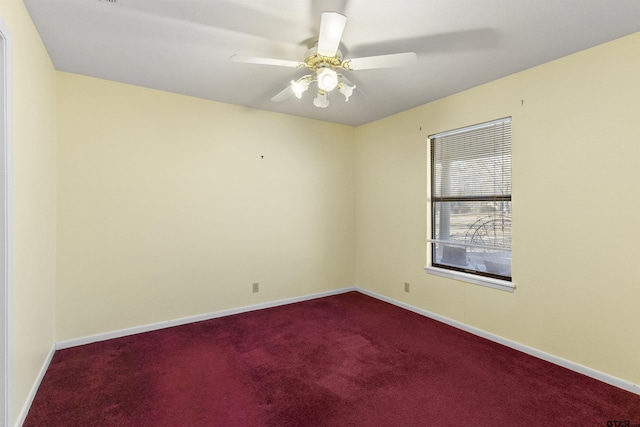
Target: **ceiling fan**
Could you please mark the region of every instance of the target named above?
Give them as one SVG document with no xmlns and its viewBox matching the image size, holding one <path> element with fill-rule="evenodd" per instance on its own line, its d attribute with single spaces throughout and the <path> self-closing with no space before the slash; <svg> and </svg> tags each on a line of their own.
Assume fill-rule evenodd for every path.
<svg viewBox="0 0 640 427">
<path fill-rule="evenodd" d="M 237 55 L 230 56 L 232 60 L 238 62 L 308 69 L 311 73 L 291 82 L 286 88 L 271 99 L 276 102 L 285 100 L 293 95 L 300 99 L 303 93 L 308 90 L 312 83 L 316 83 L 317 89 L 317 95 L 313 102 L 316 107 L 325 108 L 329 105 L 328 94 L 336 88 L 348 101 L 356 86 L 339 72 L 342 70 L 353 71 L 380 68 L 398 67 L 415 64 L 417 57 L 415 52 L 408 52 L 348 59 L 344 60 L 339 47 L 342 35 L 347 21 L 347 17 L 336 12 L 322 12 L 318 43 L 307 52 L 303 62 L 287 60 Z"/>
</svg>

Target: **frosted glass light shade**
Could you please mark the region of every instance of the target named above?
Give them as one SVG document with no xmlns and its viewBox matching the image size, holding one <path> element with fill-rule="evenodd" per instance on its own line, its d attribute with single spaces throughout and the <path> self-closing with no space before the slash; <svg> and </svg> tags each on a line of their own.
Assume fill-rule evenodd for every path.
<svg viewBox="0 0 640 427">
<path fill-rule="evenodd" d="M 329 101 L 326 92 L 318 92 L 318 96 L 314 99 L 313 103 L 316 107 L 321 108 L 325 108 L 329 105 Z"/>
<path fill-rule="evenodd" d="M 329 68 L 325 68 L 320 71 L 317 74 L 318 88 L 326 92 L 331 92 L 338 84 L 338 78 L 337 73 L 333 70 Z"/>
<path fill-rule="evenodd" d="M 309 85 L 308 81 L 301 79 L 302 80 L 295 81 L 291 80 L 291 88 L 295 96 L 299 99 L 301 98 L 303 93 L 307 90 L 308 90 Z"/>
<path fill-rule="evenodd" d="M 345 96 L 345 102 L 348 101 L 353 92 L 356 87 L 355 85 L 351 86 L 347 85 L 346 83 L 342 83 L 339 88 L 339 92 Z"/>
</svg>

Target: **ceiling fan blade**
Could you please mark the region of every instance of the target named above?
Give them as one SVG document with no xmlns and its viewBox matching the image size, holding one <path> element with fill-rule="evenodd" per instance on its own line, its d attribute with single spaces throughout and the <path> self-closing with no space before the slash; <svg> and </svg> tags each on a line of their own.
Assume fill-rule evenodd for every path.
<svg viewBox="0 0 640 427">
<path fill-rule="evenodd" d="M 332 57 L 336 55 L 347 20 L 347 17 L 336 12 L 322 12 L 318 44 L 317 53 L 322 56 Z"/>
<path fill-rule="evenodd" d="M 364 57 L 351 59 L 346 61 L 348 69 L 353 70 L 360 70 L 380 68 L 385 68 L 406 66 L 415 64 L 417 60 L 417 56 L 415 52 L 407 52 L 402 53 Z"/>
<path fill-rule="evenodd" d="M 305 65 L 303 63 L 296 61 L 268 58 L 237 55 L 232 55 L 230 58 L 231 60 L 236 62 L 256 64 L 288 67 L 295 68 Z"/>
<path fill-rule="evenodd" d="M 287 87 L 270 99 L 274 102 L 279 102 L 283 101 L 287 99 L 294 94 L 290 84 Z"/>
</svg>

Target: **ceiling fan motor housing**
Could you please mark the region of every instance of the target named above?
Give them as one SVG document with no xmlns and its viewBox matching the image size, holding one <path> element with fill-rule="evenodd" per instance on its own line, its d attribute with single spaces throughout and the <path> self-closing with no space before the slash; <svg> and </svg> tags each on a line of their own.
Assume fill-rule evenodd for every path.
<svg viewBox="0 0 640 427">
<path fill-rule="evenodd" d="M 336 51 L 336 55 L 332 57 L 324 56 L 317 54 L 317 48 L 314 47 L 308 50 L 306 54 L 304 63 L 306 67 L 311 69 L 316 70 L 324 68 L 341 68 L 343 64 L 342 59 L 342 52 L 339 50 Z"/>
</svg>

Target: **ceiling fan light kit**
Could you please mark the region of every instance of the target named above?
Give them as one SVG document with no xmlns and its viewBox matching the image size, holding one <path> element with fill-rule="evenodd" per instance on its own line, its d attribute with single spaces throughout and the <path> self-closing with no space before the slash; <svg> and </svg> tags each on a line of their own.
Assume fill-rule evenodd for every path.
<svg viewBox="0 0 640 427">
<path fill-rule="evenodd" d="M 301 99 L 304 92 L 308 90 L 311 83 L 316 82 L 318 89 L 318 96 L 320 100 L 314 101 L 314 105 L 320 108 L 326 108 L 329 104 L 327 93 L 332 91 L 337 88 L 339 92 L 345 97 L 345 101 L 348 101 L 356 86 L 348 84 L 346 81 L 341 81 L 342 79 L 346 80 L 342 75 L 330 68 L 326 68 L 317 71 L 315 75 L 306 75 L 296 80 L 292 80 L 290 84 L 290 89 L 297 98 Z"/>
<path fill-rule="evenodd" d="M 352 95 L 357 86 L 336 70 L 356 71 L 356 70 L 404 66 L 414 64 L 418 58 L 414 52 L 409 52 L 343 60 L 342 52 L 338 49 L 347 20 L 347 17 L 336 12 L 322 12 L 319 39 L 316 46 L 308 51 L 303 62 L 298 62 L 286 60 L 234 55 L 230 58 L 237 62 L 300 68 L 306 68 L 314 72 L 291 81 L 289 86 L 271 99 L 277 102 L 285 100 L 292 94 L 298 99 L 302 98 L 303 93 L 307 91 L 312 83 L 316 83 L 317 89 L 317 95 L 312 104 L 319 108 L 326 108 L 329 104 L 328 93 L 337 89 L 345 98 L 345 103 Z"/>
</svg>

